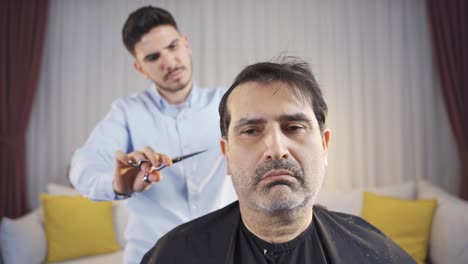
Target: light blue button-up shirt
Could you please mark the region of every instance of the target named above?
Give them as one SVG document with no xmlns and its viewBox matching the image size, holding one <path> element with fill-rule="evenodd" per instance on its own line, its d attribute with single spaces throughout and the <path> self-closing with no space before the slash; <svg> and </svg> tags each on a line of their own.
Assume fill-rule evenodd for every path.
<svg viewBox="0 0 468 264">
<path fill-rule="evenodd" d="M 162 170 L 163 179 L 146 191 L 138 193 L 126 201 L 129 216 L 126 234 L 125 263 L 139 263 L 143 256 L 161 236 L 176 226 L 224 206 L 237 199 L 230 179 L 226 174 L 225 161 L 220 150 L 219 143 L 220 136 L 219 117 L 217 109 L 225 88 L 203 89 L 194 86 L 186 102 L 181 105 L 170 105 L 159 93 L 153 84 L 150 89 L 127 98 L 122 98 L 115 101 L 110 112 L 94 129 L 85 145 L 78 149 L 73 155 L 70 177 L 72 184 L 84 195 L 94 200 L 111 200 L 116 197 L 113 188 L 114 154 L 118 149 L 127 153 L 149 146 L 157 152 L 166 154 L 171 157 L 179 156 L 206 149 L 208 151 Z"/>
</svg>

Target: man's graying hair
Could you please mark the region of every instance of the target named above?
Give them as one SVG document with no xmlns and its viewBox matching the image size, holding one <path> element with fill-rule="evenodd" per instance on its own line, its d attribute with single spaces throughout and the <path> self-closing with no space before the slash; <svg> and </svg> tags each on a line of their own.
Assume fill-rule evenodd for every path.
<svg viewBox="0 0 468 264">
<path fill-rule="evenodd" d="M 278 62 L 261 62 L 248 66 L 236 77 L 234 82 L 224 95 L 219 105 L 220 123 L 221 133 L 224 138 L 228 138 L 228 132 L 231 119 L 230 114 L 227 108 L 227 103 L 229 96 L 235 88 L 242 84 L 249 82 L 256 82 L 265 85 L 274 82 L 279 82 L 287 84 L 289 88 L 295 95 L 298 98 L 304 102 L 311 103 L 314 113 L 322 133 L 325 128 L 326 117 L 328 109 L 323 97 L 322 92 L 312 72 L 308 63 L 298 58 L 292 57 L 284 57 Z"/>
</svg>

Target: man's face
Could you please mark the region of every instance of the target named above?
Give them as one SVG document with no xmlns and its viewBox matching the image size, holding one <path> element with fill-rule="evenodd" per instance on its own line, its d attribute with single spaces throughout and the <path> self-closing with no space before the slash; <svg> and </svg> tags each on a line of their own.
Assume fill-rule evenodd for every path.
<svg viewBox="0 0 468 264">
<path fill-rule="evenodd" d="M 177 92 L 186 88 L 190 88 L 192 79 L 191 49 L 187 37 L 179 33 L 173 26 L 167 25 L 162 25 L 154 28 L 142 37 L 140 41 L 135 44 L 135 68 L 147 78 L 154 82 L 163 94 L 168 94 Z"/>
<path fill-rule="evenodd" d="M 229 96 L 227 105 L 231 118 L 228 133 L 228 139 L 221 139 L 221 147 L 227 161 L 228 174 L 230 174 L 241 205 L 245 205 L 251 209 L 266 212 L 288 211 L 311 205 L 323 182 L 325 168 L 327 161 L 328 142 L 330 133 L 328 129 L 321 133 L 311 105 L 305 100 L 298 99 L 288 88 L 285 83 L 275 82 L 265 85 L 254 82 L 248 82 L 237 87 Z"/>
</svg>

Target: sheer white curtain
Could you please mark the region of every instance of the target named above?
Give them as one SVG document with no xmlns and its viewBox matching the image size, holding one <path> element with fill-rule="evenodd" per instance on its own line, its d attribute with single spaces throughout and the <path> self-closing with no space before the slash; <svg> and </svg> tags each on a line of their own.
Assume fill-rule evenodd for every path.
<svg viewBox="0 0 468 264">
<path fill-rule="evenodd" d="M 65 1 L 51 0 L 46 41 L 41 78 L 28 133 L 28 171 L 29 199 L 32 207 L 37 206 L 39 194 L 49 182 L 67 183 L 67 170 L 72 153 L 79 146 L 83 144 L 94 125 L 105 115 L 114 99 L 147 88 L 149 84 L 132 68 L 132 59 L 121 42 L 121 27 L 130 12 L 143 5 L 150 4 L 167 8 L 175 16 L 181 30 L 189 36 L 194 55 L 195 80 L 201 85 L 210 86 L 220 84 L 229 85 L 235 76 L 244 66 L 257 61 L 270 59 L 282 54 L 299 56 L 311 63 L 329 106 L 328 124 L 332 132 L 329 162 L 325 187 L 331 189 L 381 185 L 419 178 L 427 179 L 455 193 L 458 182 L 459 163 L 453 138 L 447 119 L 432 60 L 427 20 L 424 0 L 298 0 L 294 1 L 270 0 L 249 0 L 241 1 L 219 0 L 192 1 L 188 0 L 148 1 L 107 0 L 95 1 L 71 0 Z"/>
</svg>

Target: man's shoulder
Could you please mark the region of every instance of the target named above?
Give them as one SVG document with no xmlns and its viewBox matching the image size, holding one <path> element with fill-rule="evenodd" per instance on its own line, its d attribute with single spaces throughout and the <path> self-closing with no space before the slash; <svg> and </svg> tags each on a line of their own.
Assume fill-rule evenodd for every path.
<svg viewBox="0 0 468 264">
<path fill-rule="evenodd" d="M 413 259 L 398 245 L 381 231 L 377 228 L 369 223 L 361 217 L 344 213 L 330 211 L 322 206 L 316 205 L 313 210 L 314 214 L 314 223 L 320 236 L 323 236 L 323 240 L 328 248 L 332 247 L 336 248 L 336 252 L 341 254 L 334 257 L 340 259 L 344 257 L 356 259 L 360 259 L 360 263 L 415 263 Z"/>
<path fill-rule="evenodd" d="M 125 109 L 144 106 L 144 101 L 147 101 L 147 99 L 151 98 L 151 91 L 147 89 L 148 90 L 145 90 L 134 93 L 127 95 L 123 95 L 113 100 L 112 105 L 115 108 Z"/>
<path fill-rule="evenodd" d="M 205 87 L 201 87 L 196 85 L 195 84 L 194 89 L 206 92 L 207 93 L 219 93 L 223 94 L 227 91 L 228 87 L 219 85 L 220 86 Z"/>
<path fill-rule="evenodd" d="M 376 232 L 380 234 L 384 234 L 381 231 L 369 223 L 359 216 L 349 214 L 340 212 L 330 211 L 324 206 L 320 205 L 314 205 L 313 211 L 315 216 L 333 226 L 348 225 L 362 228 L 369 231 Z"/>
<path fill-rule="evenodd" d="M 150 89 L 146 89 L 139 91 L 126 95 L 120 97 L 116 99 L 116 101 L 120 101 L 128 103 L 135 102 L 142 102 L 140 101 L 149 98 L 154 98 L 155 96 L 155 92 L 151 89 L 156 89 L 152 87 L 148 88 Z"/>
<path fill-rule="evenodd" d="M 239 210 L 239 206 L 238 201 L 236 201 L 222 208 L 207 214 L 183 224 L 176 227 L 166 234 L 167 236 L 173 238 L 180 237 L 184 237 L 188 235 L 193 235 L 197 233 L 210 231 L 220 225 L 226 225 L 227 221 L 234 220 L 234 216 L 235 217 L 240 215 Z"/>
<path fill-rule="evenodd" d="M 194 86 L 193 92 L 194 92 L 197 99 L 196 100 L 203 104 L 210 104 L 208 103 L 213 102 L 217 105 L 226 91 L 228 87 L 221 86 L 213 87 L 209 88 L 203 87 Z"/>
<path fill-rule="evenodd" d="M 237 200 L 223 208 L 178 226 L 159 239 L 153 248 L 145 254 L 142 263 L 180 263 L 186 260 L 193 261 L 198 258 L 205 259 L 219 259 L 226 251 L 229 245 L 232 233 L 240 218 L 239 206 Z M 184 254 L 179 254 L 176 252 L 184 252 Z"/>
</svg>

